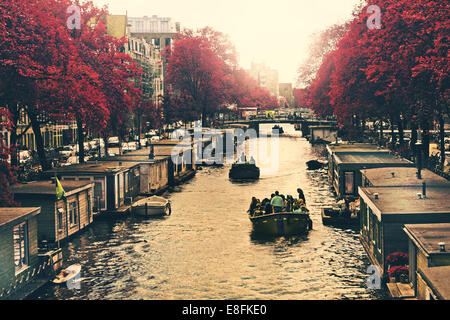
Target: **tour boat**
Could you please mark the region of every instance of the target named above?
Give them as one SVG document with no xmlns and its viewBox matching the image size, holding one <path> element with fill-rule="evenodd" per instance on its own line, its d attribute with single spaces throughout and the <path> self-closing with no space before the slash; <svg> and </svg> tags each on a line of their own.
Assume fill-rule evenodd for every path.
<svg viewBox="0 0 450 320">
<path fill-rule="evenodd" d="M 232 179 L 259 179 L 260 175 L 260 169 L 253 163 L 236 163 L 234 164 L 233 164 L 229 172 L 229 178 Z"/>
<path fill-rule="evenodd" d="M 144 216 L 162 216 L 171 214 L 171 206 L 169 200 L 162 197 L 156 196 L 152 196 L 138 201 L 132 205 L 132 212 L 137 215 Z"/>
<path fill-rule="evenodd" d="M 79 264 L 74 264 L 61 271 L 52 282 L 56 284 L 63 284 L 79 275 L 81 270 L 81 265 Z"/>
<path fill-rule="evenodd" d="M 353 213 L 348 210 L 340 208 L 326 207 L 321 208 L 322 221 L 323 225 L 344 226 L 354 226 L 359 225 L 360 221 L 358 215 Z"/>
<path fill-rule="evenodd" d="M 253 231 L 257 234 L 261 234 L 273 236 L 284 236 L 305 234 L 312 229 L 312 221 L 306 210 L 302 213 L 282 212 L 278 213 L 258 215 L 250 215 L 250 219 L 253 225 Z"/>
</svg>

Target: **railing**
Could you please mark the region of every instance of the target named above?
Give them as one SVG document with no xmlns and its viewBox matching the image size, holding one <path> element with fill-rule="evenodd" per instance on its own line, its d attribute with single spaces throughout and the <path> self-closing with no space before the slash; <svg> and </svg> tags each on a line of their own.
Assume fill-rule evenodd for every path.
<svg viewBox="0 0 450 320">
<path fill-rule="evenodd" d="M 29 267 L 26 271 L 22 272 L 20 275 L 16 276 L 14 281 L 10 283 L 10 285 L 4 288 L 0 288 L 0 300 L 15 299 L 20 299 L 24 298 L 31 293 L 27 286 L 29 287 L 40 282 L 44 283 L 49 281 L 50 277 L 55 273 L 53 269 L 53 261 L 51 257 L 48 257 L 48 259 L 41 262 L 37 265 L 33 267 Z"/>
</svg>

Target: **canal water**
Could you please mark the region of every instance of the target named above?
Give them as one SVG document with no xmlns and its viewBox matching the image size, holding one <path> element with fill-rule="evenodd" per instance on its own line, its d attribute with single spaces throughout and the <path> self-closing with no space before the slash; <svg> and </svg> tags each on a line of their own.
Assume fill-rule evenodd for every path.
<svg viewBox="0 0 450 320">
<path fill-rule="evenodd" d="M 63 246 L 65 266 L 77 263 L 82 264 L 82 273 L 79 290 L 47 285 L 30 298 L 35 299 L 273 299 L 381 299 L 386 297 L 381 290 L 370 290 L 366 288 L 368 260 L 359 241 L 357 230 L 328 227 L 321 224 L 320 207 L 335 201 L 324 171 L 307 171 L 305 162 L 311 159 L 325 159 L 324 146 L 311 146 L 304 138 L 289 136 L 279 138 L 278 172 L 263 171 L 259 180 L 255 182 L 232 183 L 228 178 L 229 165 L 222 168 L 206 168 L 198 172 L 195 178 L 165 194 L 172 201 L 172 216 L 158 219 L 140 219 L 132 217 L 110 220 L 98 220 L 91 226 Z M 246 212 L 252 195 L 262 199 L 277 190 L 281 193 L 296 196 L 297 187 L 303 188 L 313 223 L 313 229 L 308 235 L 284 238 L 257 238 L 252 233 L 252 226 Z M 284 129 L 288 135 L 296 134 L 292 126 L 285 125 Z"/>
</svg>

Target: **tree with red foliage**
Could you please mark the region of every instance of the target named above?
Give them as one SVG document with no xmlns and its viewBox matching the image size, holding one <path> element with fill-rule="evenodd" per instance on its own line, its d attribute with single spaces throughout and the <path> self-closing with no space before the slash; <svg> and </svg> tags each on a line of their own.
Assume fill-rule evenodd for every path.
<svg viewBox="0 0 450 320">
<path fill-rule="evenodd" d="M 276 97 L 273 97 L 269 91 L 259 86 L 257 80 L 251 77 L 248 72 L 242 69 L 234 69 L 232 76 L 232 80 L 228 89 L 229 97 L 230 98 L 229 102 L 235 104 L 238 108 L 247 107 L 254 107 L 262 109 L 274 108 L 279 107 L 279 104 Z"/>
<path fill-rule="evenodd" d="M 191 36 L 181 38 L 175 41 L 173 48 L 168 54 L 166 81 L 168 85 L 178 95 L 186 97 L 186 102 L 192 102 L 186 107 L 201 114 L 203 127 L 207 125 L 207 116 L 216 112 L 227 100 L 226 90 L 229 79 L 226 64 L 214 50 L 212 45 L 205 36 Z"/>
<path fill-rule="evenodd" d="M 294 101 L 294 106 L 297 107 L 310 107 L 310 96 L 309 87 L 305 88 L 295 88 L 293 89 Z"/>
<path fill-rule="evenodd" d="M 16 182 L 15 168 L 9 163 L 9 159 L 11 154 L 11 150 L 8 144 L 7 137 L 7 133 L 11 131 L 12 127 L 12 124 L 10 120 L 10 114 L 8 110 L 0 106 L 0 207 L 8 207 L 17 205 L 14 200 L 12 195 L 9 190 L 9 186 Z"/>
</svg>

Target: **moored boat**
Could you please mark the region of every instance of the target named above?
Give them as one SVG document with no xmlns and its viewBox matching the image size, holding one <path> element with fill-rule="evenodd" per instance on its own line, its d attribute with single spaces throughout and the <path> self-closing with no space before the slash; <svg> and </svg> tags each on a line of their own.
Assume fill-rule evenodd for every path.
<svg viewBox="0 0 450 320">
<path fill-rule="evenodd" d="M 74 264 L 61 271 L 52 282 L 56 284 L 63 284 L 67 282 L 72 280 L 80 274 L 81 270 L 81 265 L 79 264 Z"/>
<path fill-rule="evenodd" d="M 162 197 L 156 196 L 152 196 L 138 201 L 132 205 L 132 213 L 136 215 L 145 216 L 162 216 L 171 214 L 171 205 L 169 200 Z"/>
<path fill-rule="evenodd" d="M 253 225 L 253 231 L 258 234 L 262 234 L 274 236 L 280 236 L 299 235 L 307 233 L 308 231 L 312 229 L 312 222 L 308 213 L 305 212 L 301 213 L 282 212 L 278 213 L 259 215 L 251 215 L 250 219 Z"/>
<path fill-rule="evenodd" d="M 322 220 L 323 225 L 344 226 L 356 226 L 360 224 L 359 218 L 357 214 L 353 214 L 348 210 L 339 208 L 327 207 L 323 207 L 321 210 Z"/>
<path fill-rule="evenodd" d="M 231 168 L 229 172 L 229 178 L 232 179 L 259 179 L 260 175 L 260 169 L 253 163 L 234 163 Z"/>
<path fill-rule="evenodd" d="M 306 162 L 307 168 L 309 170 L 315 170 L 320 169 L 327 165 L 327 163 L 316 160 L 311 160 Z"/>
</svg>

